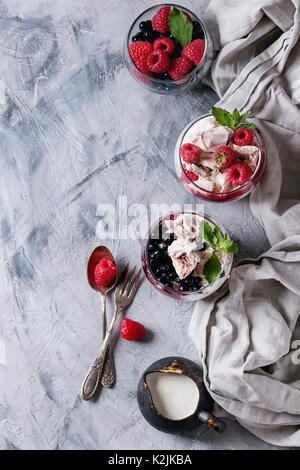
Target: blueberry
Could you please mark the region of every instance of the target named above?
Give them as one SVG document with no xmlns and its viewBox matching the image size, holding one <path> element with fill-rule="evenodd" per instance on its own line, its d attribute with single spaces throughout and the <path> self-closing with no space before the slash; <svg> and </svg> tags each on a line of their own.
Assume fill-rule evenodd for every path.
<svg viewBox="0 0 300 470">
<path fill-rule="evenodd" d="M 171 288 L 173 288 L 173 283 L 171 282 L 166 282 L 165 286 L 166 284 L 166 287 Z"/>
<path fill-rule="evenodd" d="M 141 32 L 138 32 L 137 34 L 132 37 L 132 42 L 141 41 L 143 41 L 144 40 L 143 35 Z"/>
<path fill-rule="evenodd" d="M 152 31 L 145 31 L 144 30 L 143 35 L 144 40 L 150 42 L 154 41 L 154 36 Z"/>
<path fill-rule="evenodd" d="M 168 280 L 171 281 L 175 281 L 176 277 L 176 275 L 175 271 L 173 272 L 172 270 L 168 275 Z"/>
<path fill-rule="evenodd" d="M 194 21 L 193 24 L 193 29 L 192 40 L 199 39 L 204 39 L 204 33 L 201 27 L 200 23 L 199 23 L 196 21 Z"/>
<path fill-rule="evenodd" d="M 194 277 L 193 282 L 193 287 L 197 288 L 195 289 L 200 289 L 201 285 L 201 278 L 199 277 Z"/>
<path fill-rule="evenodd" d="M 179 283 L 180 283 L 181 279 L 178 277 L 180 276 L 176 276 L 174 280 L 174 282 Z"/>
<path fill-rule="evenodd" d="M 165 265 L 162 265 L 160 269 L 162 273 L 168 273 L 170 269 L 169 265 L 163 264 Z"/>
<path fill-rule="evenodd" d="M 187 289 L 182 285 L 179 286 L 179 291 L 184 291 Z"/>
<path fill-rule="evenodd" d="M 156 250 L 157 246 L 156 244 L 151 241 L 151 242 L 148 243 L 148 247 L 146 248 L 148 248 L 148 252 L 154 252 L 152 251 Z"/>
<path fill-rule="evenodd" d="M 142 21 L 139 25 L 140 32 L 141 31 L 145 31 L 152 30 L 152 24 L 151 20 L 146 20 L 148 21 Z"/>
<path fill-rule="evenodd" d="M 197 291 L 199 288 L 197 286 L 193 286 L 192 289 L 192 291 Z"/>
</svg>

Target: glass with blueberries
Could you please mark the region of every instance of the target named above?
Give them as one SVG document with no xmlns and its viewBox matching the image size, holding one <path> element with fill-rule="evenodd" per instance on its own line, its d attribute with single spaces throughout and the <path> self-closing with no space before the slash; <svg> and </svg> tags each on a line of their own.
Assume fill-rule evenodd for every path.
<svg viewBox="0 0 300 470">
<path fill-rule="evenodd" d="M 215 278 L 207 280 L 204 275 L 205 271 L 204 265 L 215 252 L 209 244 L 199 233 L 199 222 L 209 224 L 212 231 L 216 227 L 221 237 L 227 237 L 223 228 L 219 226 L 209 217 L 196 212 L 179 211 L 168 214 L 157 221 L 150 229 L 147 237 L 143 243 L 141 256 L 143 269 L 147 278 L 153 286 L 166 295 L 179 300 L 195 301 L 200 300 L 211 294 L 220 288 L 228 278 L 231 271 L 233 260 L 233 252 L 219 253 L 220 265 L 219 272 L 215 274 Z M 187 220 L 187 229 L 182 229 L 182 221 L 185 217 L 198 219 L 192 225 L 196 226 L 195 235 L 190 230 L 190 220 Z"/>
<path fill-rule="evenodd" d="M 206 28 L 202 21 L 188 9 L 174 4 L 160 4 L 146 10 L 134 21 L 124 41 L 124 57 L 125 63 L 131 75 L 143 86 L 155 92 L 162 94 L 177 94 L 188 90 L 200 82 L 209 69 L 212 59 L 212 43 Z"/>
</svg>

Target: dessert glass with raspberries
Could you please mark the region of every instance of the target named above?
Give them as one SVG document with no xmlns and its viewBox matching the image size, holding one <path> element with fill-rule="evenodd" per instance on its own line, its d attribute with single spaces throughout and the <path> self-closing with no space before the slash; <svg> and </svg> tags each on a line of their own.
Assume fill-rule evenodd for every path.
<svg viewBox="0 0 300 470">
<path fill-rule="evenodd" d="M 203 299 L 220 288 L 228 278 L 231 271 L 233 260 L 233 252 L 237 253 L 237 244 L 231 241 L 222 227 L 218 225 L 209 217 L 196 212 L 183 210 L 177 212 L 173 212 L 159 219 L 149 231 L 148 236 L 142 247 L 142 265 L 146 276 L 152 285 L 162 293 L 178 300 L 195 301 Z M 212 233 L 216 232 L 221 240 L 234 246 L 234 250 L 226 252 L 220 250 L 216 250 L 208 243 L 199 230 L 201 224 L 205 224 Z M 219 271 L 215 272 L 213 278 L 208 276 L 206 267 L 214 261 L 219 265 Z"/>
<path fill-rule="evenodd" d="M 133 23 L 124 42 L 124 57 L 125 63 L 131 75 L 143 86 L 155 92 L 162 94 L 176 94 L 188 90 L 198 83 L 208 71 L 212 58 L 212 44 L 208 33 L 202 21 L 188 9 L 174 4 L 162 4 L 150 8 L 141 14 Z"/>
<path fill-rule="evenodd" d="M 188 125 L 181 134 L 176 144 L 174 158 L 176 171 L 180 180 L 187 190 L 195 196 L 207 200 L 215 202 L 226 202 L 238 200 L 250 193 L 262 177 L 266 161 L 265 148 L 259 131 L 253 123 L 245 122 L 250 112 L 245 113 L 241 115 L 236 109 L 231 113 L 221 108 L 212 108 L 213 113 L 202 116 Z"/>
</svg>

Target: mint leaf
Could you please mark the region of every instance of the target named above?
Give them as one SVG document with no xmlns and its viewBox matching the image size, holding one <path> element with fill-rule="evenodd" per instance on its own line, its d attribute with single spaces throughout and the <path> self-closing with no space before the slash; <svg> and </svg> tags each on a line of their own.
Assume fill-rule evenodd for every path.
<svg viewBox="0 0 300 470">
<path fill-rule="evenodd" d="M 218 258 L 214 252 L 210 258 L 207 261 L 204 266 L 203 273 L 206 279 L 209 283 L 212 283 L 217 277 L 221 270 L 221 264 Z"/>
<path fill-rule="evenodd" d="M 200 221 L 199 231 L 200 235 L 213 249 L 217 251 L 221 251 L 227 253 L 232 253 L 236 254 L 239 248 L 237 243 L 230 240 L 227 233 L 224 234 L 223 239 L 222 237 L 221 230 L 219 226 L 215 225 L 213 229 L 209 223 L 205 221 Z"/>
<path fill-rule="evenodd" d="M 243 123 L 239 125 L 239 127 L 247 129 L 251 129 L 256 128 L 256 125 L 253 123 Z"/>
<path fill-rule="evenodd" d="M 221 230 L 219 226 L 215 225 L 213 233 L 213 239 L 214 247 L 218 248 L 221 241 Z"/>
<path fill-rule="evenodd" d="M 231 113 L 224 109 L 217 107 L 212 107 L 212 113 L 218 123 L 224 126 L 231 127 L 232 122 L 232 118 Z"/>
<path fill-rule="evenodd" d="M 240 116 L 240 118 L 239 123 L 241 123 L 245 121 L 251 114 L 251 111 L 248 111 L 246 112 Z"/>
<path fill-rule="evenodd" d="M 228 238 L 228 234 L 226 232 L 220 244 L 220 250 L 226 253 L 231 253 L 235 254 L 237 253 L 239 248 L 237 243 L 235 242 L 234 242 Z"/>
<path fill-rule="evenodd" d="M 246 128 L 247 129 L 251 129 L 257 126 L 253 123 L 244 123 L 245 119 L 247 119 L 251 113 L 251 111 L 248 111 L 241 115 L 237 109 L 234 109 L 233 113 L 221 108 L 217 107 L 212 107 L 212 113 L 215 118 L 220 125 L 226 126 L 234 130 L 240 127 Z"/>
<path fill-rule="evenodd" d="M 200 236 L 212 246 L 214 246 L 214 232 L 212 228 L 209 223 L 205 221 L 201 221 L 200 224 L 199 233 L 200 231 Z"/>
<path fill-rule="evenodd" d="M 178 40 L 180 44 L 184 47 L 190 43 L 192 39 L 193 25 L 187 18 L 185 14 L 180 10 L 175 7 L 171 11 L 169 15 L 169 25 L 171 34 Z"/>
<path fill-rule="evenodd" d="M 237 109 L 235 108 L 232 114 L 234 126 L 235 126 L 240 122 L 241 118 L 241 116 Z"/>
</svg>

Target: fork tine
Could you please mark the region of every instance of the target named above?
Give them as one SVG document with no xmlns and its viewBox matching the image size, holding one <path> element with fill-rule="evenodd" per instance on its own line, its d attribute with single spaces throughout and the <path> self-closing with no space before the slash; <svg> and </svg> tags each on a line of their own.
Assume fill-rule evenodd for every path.
<svg viewBox="0 0 300 470">
<path fill-rule="evenodd" d="M 126 293 L 128 296 L 130 292 L 134 281 L 134 277 L 136 269 L 136 267 L 135 265 L 131 275 L 127 285 L 126 292 Z"/>
<path fill-rule="evenodd" d="M 133 286 L 129 294 L 130 299 L 132 299 L 134 296 L 139 286 L 139 281 L 142 269 L 140 268 L 139 272 L 138 273 L 135 278 Z"/>
<path fill-rule="evenodd" d="M 128 261 L 125 266 L 119 279 L 118 284 L 116 291 L 118 291 L 122 290 L 123 285 L 125 285 L 125 281 L 128 271 L 129 265 Z"/>
</svg>

